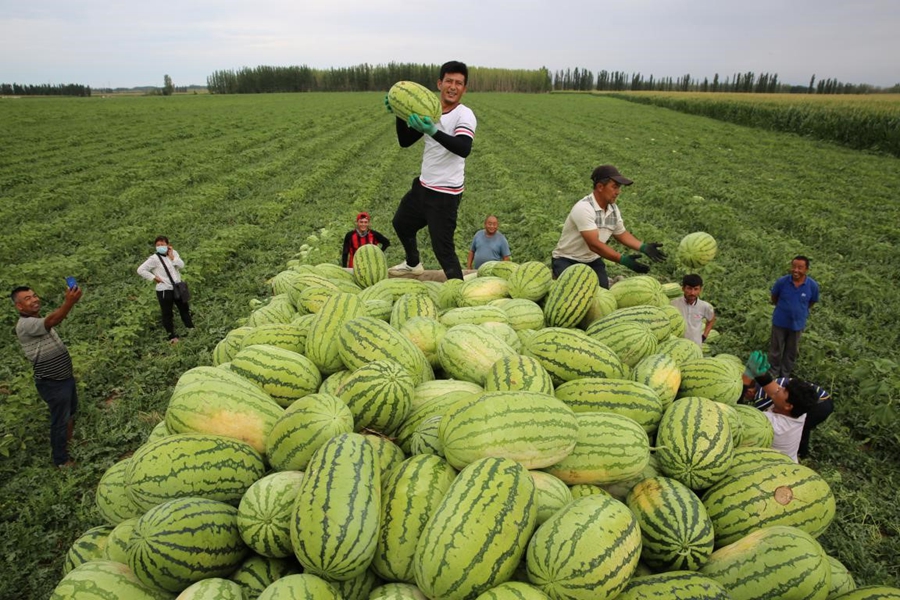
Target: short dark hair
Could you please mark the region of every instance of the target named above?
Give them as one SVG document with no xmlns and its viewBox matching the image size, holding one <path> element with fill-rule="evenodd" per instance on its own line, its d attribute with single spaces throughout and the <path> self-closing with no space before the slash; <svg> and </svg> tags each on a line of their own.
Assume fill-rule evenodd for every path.
<svg viewBox="0 0 900 600">
<path fill-rule="evenodd" d="M 682 286 L 698 287 L 703 285 L 703 281 L 700 275 L 696 274 L 686 274 L 682 280 Z"/>
<path fill-rule="evenodd" d="M 792 262 L 798 260 L 804 261 L 807 268 L 809 268 L 810 263 L 810 259 L 808 257 L 801 255 L 796 255 L 792 260 Z"/>
<path fill-rule="evenodd" d="M 468 67 L 464 63 L 457 61 L 448 61 L 442 65 L 440 69 L 439 80 L 443 80 L 446 74 L 453 73 L 458 73 L 464 75 L 464 81 L 467 85 L 468 73 Z"/>
<path fill-rule="evenodd" d="M 809 382 L 803 380 L 791 378 L 785 387 L 788 393 L 788 402 L 792 405 L 791 412 L 792 417 L 797 418 L 805 414 L 815 406 L 819 401 L 819 394 L 816 386 Z"/>
<path fill-rule="evenodd" d="M 170 243 L 168 238 L 165 236 L 159 235 L 161 236 L 157 236 L 154 242 L 154 244 L 158 243 L 158 242 L 162 241 L 168 244 Z"/>
<path fill-rule="evenodd" d="M 27 286 L 17 286 L 11 291 L 10 297 L 13 303 L 17 302 L 17 297 L 20 293 L 33 290 Z"/>
</svg>

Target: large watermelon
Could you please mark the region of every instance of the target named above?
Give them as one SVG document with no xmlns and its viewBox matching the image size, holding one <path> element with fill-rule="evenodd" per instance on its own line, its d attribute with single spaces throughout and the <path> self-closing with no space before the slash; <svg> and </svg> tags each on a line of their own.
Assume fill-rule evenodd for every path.
<svg viewBox="0 0 900 600">
<path fill-rule="evenodd" d="M 397 81 L 389 90 L 387 96 L 388 103 L 394 115 L 405 122 L 411 114 L 415 114 L 421 117 L 429 117 L 435 122 L 439 120 L 442 112 L 440 101 L 434 93 L 422 85 L 412 81 Z"/>
</svg>

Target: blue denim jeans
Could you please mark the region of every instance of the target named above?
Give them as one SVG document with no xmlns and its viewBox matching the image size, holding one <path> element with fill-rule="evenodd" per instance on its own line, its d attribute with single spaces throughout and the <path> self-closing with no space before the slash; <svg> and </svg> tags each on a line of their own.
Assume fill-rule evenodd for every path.
<svg viewBox="0 0 900 600">
<path fill-rule="evenodd" d="M 35 382 L 38 393 L 47 404 L 50 410 L 50 438 L 53 463 L 58 466 L 65 463 L 70 459 L 67 450 L 67 434 L 68 422 L 77 413 L 77 396 L 75 378 L 69 378 L 64 380 L 36 379 Z"/>
</svg>

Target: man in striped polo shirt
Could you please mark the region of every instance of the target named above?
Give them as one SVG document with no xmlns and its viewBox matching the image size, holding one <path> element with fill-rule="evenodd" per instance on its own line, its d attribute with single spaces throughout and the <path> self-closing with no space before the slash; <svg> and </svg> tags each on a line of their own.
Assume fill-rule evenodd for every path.
<svg viewBox="0 0 900 600">
<path fill-rule="evenodd" d="M 416 236 L 421 229 L 428 227 L 434 253 L 447 279 L 463 279 L 462 268 L 454 247 L 454 235 L 457 223 L 458 209 L 464 187 L 465 160 L 471 151 L 477 122 L 473 111 L 460 102 L 466 90 L 468 70 L 466 64 L 456 61 L 451 61 L 442 65 L 437 86 L 440 92 L 442 115 L 438 123 L 432 122 L 431 118 L 413 114 L 407 121 L 396 119 L 397 139 L 402 148 L 410 147 L 421 138 L 426 138 L 420 177 L 414 178 L 411 188 L 402 199 L 393 219 L 393 225 L 406 254 L 406 260 L 390 269 L 397 274 L 421 274 L 424 270 L 417 247 Z"/>
<path fill-rule="evenodd" d="M 10 295 L 20 315 L 16 328 L 16 334 L 26 356 L 32 363 L 37 391 L 50 408 L 50 437 L 53 463 L 58 467 L 69 467 L 75 465 L 68 454 L 67 445 L 72 436 L 74 419 L 77 408 L 77 394 L 71 358 L 67 349 L 54 328 L 65 319 L 72 308 L 82 298 L 82 290 L 78 287 L 67 288 L 63 304 L 44 318 L 40 317 L 41 301 L 37 294 L 28 287 L 16 287 Z"/>
</svg>

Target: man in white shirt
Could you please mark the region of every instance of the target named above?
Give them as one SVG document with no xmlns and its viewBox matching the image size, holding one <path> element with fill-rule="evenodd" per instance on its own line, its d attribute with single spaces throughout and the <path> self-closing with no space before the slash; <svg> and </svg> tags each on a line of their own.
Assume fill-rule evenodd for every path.
<svg viewBox="0 0 900 600">
<path fill-rule="evenodd" d="M 685 324 L 684 337 L 701 346 L 711 331 L 716 320 L 715 312 L 711 304 L 698 298 L 702 292 L 703 280 L 698 274 L 688 274 L 683 277 L 682 284 L 683 297 L 672 299 L 670 304 L 678 309 L 684 318 Z"/>
<path fill-rule="evenodd" d="M 558 244 L 552 252 L 552 267 L 554 279 L 570 266 L 580 263 L 589 265 L 597 275 L 600 286 L 609 289 L 609 284 L 604 259 L 621 264 L 638 273 L 648 273 L 650 266 L 638 262 L 640 254 L 621 254 L 606 244 L 611 236 L 625 247 L 644 253 L 655 262 L 665 260 L 666 255 L 660 250 L 662 243 L 644 243 L 627 231 L 616 202 L 622 187 L 631 185 L 633 181 L 625 177 L 613 165 L 601 165 L 594 169 L 591 176 L 593 184 L 592 192 L 574 204 L 566 220 Z"/>
</svg>

